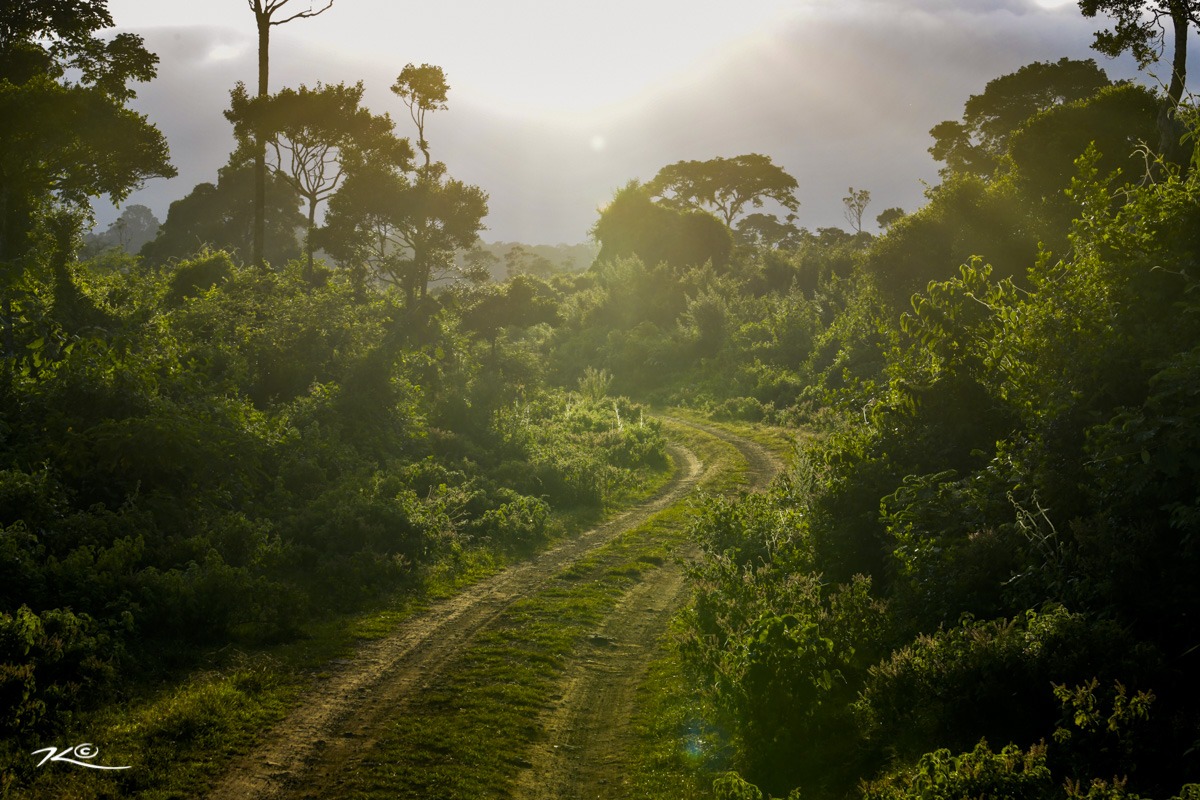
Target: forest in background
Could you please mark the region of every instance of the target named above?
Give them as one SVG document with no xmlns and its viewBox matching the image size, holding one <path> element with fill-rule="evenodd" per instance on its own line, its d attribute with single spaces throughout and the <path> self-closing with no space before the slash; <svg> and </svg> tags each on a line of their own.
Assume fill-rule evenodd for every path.
<svg viewBox="0 0 1200 800">
<path fill-rule="evenodd" d="M 676 646 L 712 743 L 705 760 L 716 798 L 1190 797 L 1200 780 L 1200 689 L 1196 688 L 1200 494 L 1199 188 L 1193 144 L 1200 120 L 1185 97 L 1176 39 L 1177 88 L 1111 82 L 1094 60 L 1038 62 L 991 81 L 931 133 L 942 177 L 919 210 L 878 213 L 879 236 L 863 231 L 871 194 L 851 186 L 844 202 L 848 229 L 797 227 L 796 181 L 761 153 L 668 164 L 648 183 L 629 182 L 598 215 L 593 234 L 600 251 L 589 269 L 569 272 L 544 251 L 477 247 L 488 198 L 432 158 L 424 120 L 447 105 L 447 77 L 433 65 L 406 66 L 393 88 L 417 138 L 361 104 L 362 86 L 332 85 L 230 95 L 236 146 L 217 183 L 197 185 L 132 257 L 123 246 L 80 260 L 90 197 L 122 198 L 143 179 L 172 174 L 165 142 L 150 121 L 125 107 L 157 61 L 132 34 L 111 37 L 105 2 L 6 5 L 0 16 L 0 137 L 0 251 L 4 358 L 0 392 L 0 757 L 12 765 L 95 705 L 122 701 L 136 682 L 193 662 L 208 648 L 289 640 L 322 614 L 367 606 L 455 561 L 525 554 L 556 536 L 563 511 L 594 513 L 667 468 L 663 431 L 643 403 L 687 405 L 714 417 L 810 430 L 792 471 L 767 494 L 707 501 L 693 527 L 703 551 Z M 1190 31 L 1198 11 L 1191 3 L 1088 3 L 1115 21 L 1099 48 L 1153 56 L 1159 28 L 1133 25 L 1147 8 Z M 2 789 L 18 789 L 30 769 L 13 767 Z"/>
</svg>

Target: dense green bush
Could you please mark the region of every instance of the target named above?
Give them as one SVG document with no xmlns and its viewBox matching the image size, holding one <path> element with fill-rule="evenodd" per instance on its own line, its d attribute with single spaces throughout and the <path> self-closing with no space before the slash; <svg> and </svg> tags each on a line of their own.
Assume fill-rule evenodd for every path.
<svg viewBox="0 0 1200 800">
<path fill-rule="evenodd" d="M 930 203 L 869 246 L 860 275 L 827 281 L 814 295 L 822 327 L 805 346 L 796 412 L 827 406 L 825 435 L 807 440 L 793 474 L 768 497 L 748 498 L 701 514 L 696 533 L 705 548 L 682 650 L 715 720 L 734 744 L 733 763 L 745 780 L 779 796 L 795 785 L 804 796 L 847 797 L 862 778 L 867 796 L 1165 797 L 1200 777 L 1200 694 L 1195 684 L 1198 595 L 1196 414 L 1200 237 L 1200 178 L 1157 165 L 1148 180 L 1133 186 L 1112 175 L 1119 146 L 1146 117 L 1146 92 L 1120 86 L 1086 103 L 1049 111 L 1009 141 L 1024 148 L 1039 137 L 1064 134 L 1055 152 L 1026 152 L 990 179 L 955 175 L 935 192 Z M 723 416 L 756 416 L 763 411 L 738 390 L 710 406 Z M 838 628 L 834 600 L 861 596 L 854 619 L 872 624 Z M 1086 147 L 1095 113 L 1114 125 L 1103 133 L 1109 152 Z M 1054 233 L 1062 254 L 1037 253 L 1035 235 Z M 1077 147 L 1073 181 L 1059 169 Z M 822 762 L 849 765 L 843 769 L 815 769 Z M 1043 155 L 1058 172 L 1034 165 Z M 998 754 L 981 741 L 1007 744 Z"/>
<path fill-rule="evenodd" d="M 239 266 L 225 253 L 207 253 L 154 271 L 135 263 L 100 273 L 80 264 L 73 288 L 113 319 L 110 328 L 80 336 L 54 320 L 53 283 L 31 279 L 12 322 L 25 350 L 4 365 L 0 421 L 0 690 L 11 713 L 1 734 L 50 732 L 77 707 L 102 698 L 117 680 L 119 661 L 129 678 L 158 668 L 159 654 L 184 654 L 201 646 L 283 640 L 301 633 L 307 620 L 333 611 L 354 609 L 418 582 L 431 566 L 470 547 L 527 553 L 559 530 L 550 515 L 567 507 L 598 508 L 667 463 L 662 427 L 623 397 L 586 401 L 547 386 L 533 346 L 520 331 L 534 319 L 509 320 L 504 335 L 483 348 L 462 333 L 451 306 L 407 312 L 391 294 L 357 292 L 346 276 L 334 273 L 318 287 L 303 279 L 296 263 L 274 271 Z"/>
</svg>

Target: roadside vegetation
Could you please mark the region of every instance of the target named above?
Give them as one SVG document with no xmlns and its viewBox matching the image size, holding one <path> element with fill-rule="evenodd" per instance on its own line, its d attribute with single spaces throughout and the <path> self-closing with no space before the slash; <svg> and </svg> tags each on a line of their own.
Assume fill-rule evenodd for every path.
<svg viewBox="0 0 1200 800">
<path fill-rule="evenodd" d="M 405 65 L 391 91 L 417 129 L 404 137 L 388 112 L 365 108 L 363 84 L 266 89 L 266 49 L 260 87 L 230 93 L 231 156 L 217 179 L 177 202 L 157 231 L 142 212 L 80 259 L 91 198 L 123 199 L 145 180 L 174 174 L 164 137 L 128 105 L 158 63 L 135 34 L 115 35 L 105 1 L 8 3 L 0 12 L 0 664 L 0 796 L 164 796 L 193 794 L 299 701 L 306 679 L 427 602 L 544 548 L 660 488 L 669 476 L 668 437 L 684 440 L 711 466 L 704 503 L 669 508 L 506 611 L 502 623 L 469 645 L 414 720 L 380 742 L 393 774 L 361 772 L 355 792 L 428 796 L 435 783 L 463 796 L 502 790 L 538 732 L 530 727 L 581 636 L 637 579 L 692 541 L 692 594 L 645 686 L 644 752 L 626 787 L 652 797 L 867 799 L 998 797 L 1079 800 L 1197 797 L 1200 780 L 1200 691 L 1197 687 L 1200 549 L 1200 162 L 1194 150 L 1200 119 L 1181 91 L 1195 3 L 1080 2 L 1082 12 L 1116 20 L 1097 46 L 1148 60 L 1173 25 L 1177 76 L 1165 92 L 1109 78 L 1093 60 L 1035 63 L 991 81 L 930 133 L 942 176 L 918 210 L 884 209 L 872 234 L 869 190 L 848 188 L 845 229 L 798 227 L 797 181 L 762 153 L 677 162 L 620 189 L 595 221 L 596 262 L 576 272 L 529 248 L 508 247 L 502 283 L 497 254 L 478 244 L 490 198 L 436 160 L 435 114 L 449 104 L 449 79 L 436 65 Z M 751 472 L 718 439 L 650 412 L 677 405 L 686 419 L 757 426 L 762 442 L 798 441 L 789 472 L 763 493 L 731 492 Z M 104 754 L 134 769 L 106 776 L 40 772 L 30 752 L 104 732 Z M 467 728 L 455 709 L 471 707 L 491 732 Z M 250 4 L 266 27 L 282 2 Z"/>
</svg>

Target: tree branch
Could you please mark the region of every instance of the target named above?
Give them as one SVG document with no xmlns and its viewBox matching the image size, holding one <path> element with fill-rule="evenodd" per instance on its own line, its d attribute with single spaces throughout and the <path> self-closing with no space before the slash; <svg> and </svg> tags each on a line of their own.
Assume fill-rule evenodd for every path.
<svg viewBox="0 0 1200 800">
<path fill-rule="evenodd" d="M 290 16 L 277 20 L 269 19 L 269 24 L 273 26 L 282 25 L 297 19 L 305 19 L 319 16 L 330 9 L 332 7 L 334 0 L 326 0 L 325 5 L 321 8 L 314 11 L 310 6 L 309 10 L 297 12 Z M 280 9 L 287 4 L 290 0 L 282 0 L 279 2 L 273 2 L 268 4 L 266 11 L 268 18 L 276 11 Z"/>
</svg>

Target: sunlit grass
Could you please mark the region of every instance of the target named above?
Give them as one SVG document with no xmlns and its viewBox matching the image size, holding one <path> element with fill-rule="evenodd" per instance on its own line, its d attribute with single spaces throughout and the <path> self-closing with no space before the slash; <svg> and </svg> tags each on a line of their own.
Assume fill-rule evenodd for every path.
<svg viewBox="0 0 1200 800">
<path fill-rule="evenodd" d="M 328 674 L 332 660 L 352 657 L 358 642 L 386 638 L 409 616 L 496 573 L 519 558 L 513 554 L 476 548 L 461 550 L 428 568 L 418 588 L 398 592 L 374 610 L 352 614 L 335 615 L 310 622 L 301 638 L 280 645 L 242 650 L 226 647 L 202 657 L 205 668 L 178 675 L 164 683 L 133 686 L 126 701 L 80 715 L 68 739 L 97 744 L 106 763 L 132 767 L 118 772 L 74 769 L 25 773 L 33 784 L 21 789 L 21 796 L 41 800 L 91 800 L 101 798 L 188 798 L 202 796 L 227 767 L 232 758 L 250 751 L 263 734 L 301 703 L 314 675 Z M 605 510 L 579 509 L 556 513 L 551 520 L 547 547 L 572 536 L 657 493 L 671 478 L 672 468 L 640 472 L 641 481 L 610 499 Z"/>
<path fill-rule="evenodd" d="M 640 578 L 675 557 L 687 541 L 692 502 L 684 499 L 562 571 L 544 590 L 511 606 L 497 628 L 481 636 L 448 667 L 439 685 L 423 695 L 342 788 L 350 796 L 364 798 L 470 798 L 505 796 L 521 768 L 528 767 L 532 744 L 543 734 L 532 722 L 552 703 L 570 656 Z M 709 467 L 699 488 L 706 492 L 727 492 L 737 487 L 744 474 L 744 462 L 735 447 L 709 434 L 679 425 L 671 425 L 673 439 L 686 443 Z M 667 737 L 659 746 L 675 751 L 678 737 Z M 678 695 L 668 686 L 661 695 L 668 704 Z"/>
</svg>

